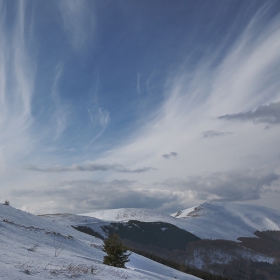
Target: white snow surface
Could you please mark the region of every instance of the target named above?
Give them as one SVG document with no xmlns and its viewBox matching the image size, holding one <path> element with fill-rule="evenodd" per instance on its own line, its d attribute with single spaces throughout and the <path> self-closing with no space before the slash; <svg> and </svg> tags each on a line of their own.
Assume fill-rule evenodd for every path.
<svg viewBox="0 0 280 280">
<path fill-rule="evenodd" d="M 122 209 L 117 209 L 105 210 L 96 212 L 81 214 L 83 216 L 93 217 L 101 220 L 108 221 L 124 221 L 135 220 L 151 222 L 164 220 L 169 218 L 171 217 L 167 214 L 162 213 L 147 209 L 137 208 L 120 208 Z"/>
<path fill-rule="evenodd" d="M 7 279 L 12 280 L 23 279 L 69 279 L 69 278 L 110 280 L 117 279 L 175 279 L 173 278 L 189 280 L 199 278 L 186 274 L 180 272 L 157 263 L 133 253 L 130 257 L 130 261 L 127 265 L 128 269 L 124 269 L 116 268 L 102 264 L 104 253 L 101 249 L 102 247 L 102 241 L 92 236 L 80 232 L 72 228 L 71 225 L 94 223 L 101 222 L 94 218 L 85 217 L 67 214 L 55 215 L 48 215 L 44 217 L 36 216 L 16 209 L 10 206 L 0 205 L 0 240 L 1 244 L 0 257 L 0 279 Z M 90 272 L 93 268 L 93 274 Z"/>
<path fill-rule="evenodd" d="M 117 209 L 107 210 L 83 214 L 82 215 L 99 219 L 106 221 L 120 221 L 137 220 L 145 222 L 157 222 L 159 221 L 169 223 L 186 230 L 203 239 L 223 239 L 236 241 L 240 237 L 255 237 L 254 232 L 258 230 L 260 231 L 269 230 L 280 230 L 280 212 L 275 210 L 260 206 L 254 205 L 249 205 L 233 203 L 216 202 L 210 203 L 207 202 L 202 204 L 183 210 L 177 212 L 169 216 L 169 215 L 146 209 L 129 208 L 125 209 Z"/>
</svg>

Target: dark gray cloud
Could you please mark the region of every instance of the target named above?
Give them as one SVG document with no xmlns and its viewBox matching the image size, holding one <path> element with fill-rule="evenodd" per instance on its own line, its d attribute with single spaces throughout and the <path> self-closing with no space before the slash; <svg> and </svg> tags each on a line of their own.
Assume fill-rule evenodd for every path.
<svg viewBox="0 0 280 280">
<path fill-rule="evenodd" d="M 252 121 L 255 123 L 265 123 L 271 125 L 280 124 L 280 102 L 275 102 L 277 103 L 270 103 L 269 105 L 265 105 L 258 107 L 255 111 L 241 112 L 243 113 L 233 114 L 229 114 L 222 116 L 218 117 L 219 119 L 232 120 L 248 121 Z"/>
<path fill-rule="evenodd" d="M 166 159 L 170 159 L 172 157 L 177 157 L 178 153 L 174 152 L 172 152 L 168 154 L 163 154 L 162 157 L 164 157 Z"/>
<path fill-rule="evenodd" d="M 46 167 L 32 165 L 28 165 L 23 168 L 23 169 L 32 171 L 45 172 L 70 172 L 85 171 L 89 171 L 93 172 L 98 171 L 115 171 L 121 173 L 141 173 L 157 169 L 150 167 L 146 167 L 135 169 L 129 169 L 119 164 L 86 164 L 82 165 L 74 164 L 70 166 L 59 166 L 61 165 Z"/>
<path fill-rule="evenodd" d="M 260 198 L 262 194 L 270 192 L 278 192 L 280 184 L 280 176 L 270 169 L 261 168 L 263 169 L 250 169 L 220 172 L 210 174 L 203 176 L 191 176 L 184 179 L 180 178 L 171 178 L 160 183 L 156 183 L 152 186 L 146 186 L 136 181 L 122 180 L 115 180 L 107 182 L 103 182 L 95 180 L 81 180 L 63 181 L 54 185 L 47 185 L 39 187 L 22 190 L 15 190 L 11 191 L 10 195 L 23 200 L 28 199 L 33 205 L 40 204 L 40 209 L 45 209 L 43 213 L 52 212 L 62 212 L 71 211 L 77 213 L 83 213 L 103 209 L 128 208 L 145 208 L 161 210 L 167 213 L 172 213 L 203 201 L 237 201 L 256 200 Z M 41 205 L 48 205 L 51 201 L 51 207 Z"/>
<path fill-rule="evenodd" d="M 205 138 L 211 138 L 225 136 L 233 133 L 231 132 L 222 132 L 210 130 L 208 131 L 206 131 L 202 132 L 202 137 Z"/>
<path fill-rule="evenodd" d="M 280 183 L 280 176 L 270 169 L 246 169 L 244 170 L 240 170 L 220 172 L 209 174 L 205 176 L 192 176 L 185 179 L 181 179 L 171 178 L 163 182 L 163 185 L 173 189 L 189 191 L 190 189 L 197 200 L 212 200 L 235 201 L 255 200 L 260 198 L 262 193 L 270 191 L 269 188 L 276 182 Z"/>
<path fill-rule="evenodd" d="M 172 192 L 155 189 L 149 189 L 137 188 L 138 183 L 134 181 L 122 180 L 115 180 L 108 182 L 102 182 L 94 180 L 78 180 L 74 181 L 63 181 L 56 185 L 49 186 L 45 186 L 41 188 L 20 190 L 13 190 L 11 193 L 12 196 L 24 198 L 28 197 L 30 199 L 34 201 L 44 198 L 45 202 L 51 200 L 56 202 L 55 211 L 60 212 L 69 211 L 70 206 L 77 213 L 82 213 L 102 209 L 129 208 L 148 208 L 156 209 L 167 203 L 172 204 L 178 200 L 178 195 L 172 193 Z M 178 208 L 172 208 L 170 212 L 178 210 Z"/>
</svg>

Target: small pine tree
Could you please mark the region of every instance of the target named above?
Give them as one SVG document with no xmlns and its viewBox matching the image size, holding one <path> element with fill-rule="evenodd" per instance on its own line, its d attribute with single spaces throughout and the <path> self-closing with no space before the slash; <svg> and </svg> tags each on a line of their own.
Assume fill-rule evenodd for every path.
<svg viewBox="0 0 280 280">
<path fill-rule="evenodd" d="M 5 200 L 4 205 L 9 206 L 10 204 L 11 203 L 7 200 Z"/>
<path fill-rule="evenodd" d="M 129 262 L 129 257 L 132 253 L 127 253 L 127 249 L 121 240 L 120 240 L 118 235 L 114 233 L 113 235 L 109 235 L 109 237 L 104 240 L 103 251 L 108 254 L 104 256 L 103 263 L 112 266 L 122 268 L 126 268 L 125 265 L 126 262 Z"/>
</svg>

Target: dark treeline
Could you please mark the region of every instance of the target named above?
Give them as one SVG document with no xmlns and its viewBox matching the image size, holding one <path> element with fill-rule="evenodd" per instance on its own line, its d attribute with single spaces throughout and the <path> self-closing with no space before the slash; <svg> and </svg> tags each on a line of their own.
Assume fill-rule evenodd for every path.
<svg viewBox="0 0 280 280">
<path fill-rule="evenodd" d="M 191 268 L 182 264 L 177 263 L 173 261 L 162 258 L 151 253 L 139 250 L 132 248 L 127 248 L 131 251 L 135 253 L 143 256 L 164 265 L 180 271 L 201 278 L 205 280 L 231 280 L 228 278 L 224 277 L 220 275 L 214 275 L 204 271 L 196 269 Z"/>
<path fill-rule="evenodd" d="M 84 226 L 71 226 L 75 229 L 79 231 L 95 237 L 100 239 L 104 240 L 104 237 L 97 232 L 88 227 Z"/>
</svg>

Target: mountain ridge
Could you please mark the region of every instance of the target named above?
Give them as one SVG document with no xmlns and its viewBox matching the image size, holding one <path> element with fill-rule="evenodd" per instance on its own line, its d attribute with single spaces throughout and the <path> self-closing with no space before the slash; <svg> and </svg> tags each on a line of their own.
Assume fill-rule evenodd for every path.
<svg viewBox="0 0 280 280">
<path fill-rule="evenodd" d="M 223 239 L 237 241 L 239 237 L 255 237 L 254 232 L 266 230 L 280 230 L 280 212 L 276 210 L 261 206 L 232 203 L 218 202 L 207 202 L 174 213 L 170 215 L 148 209 L 136 208 L 125 208 L 106 210 L 82 214 L 79 215 L 95 218 L 109 222 L 126 222 L 130 220 L 136 220 L 144 222 L 164 222 L 172 224 L 180 228 L 188 231 L 203 239 Z"/>
</svg>

